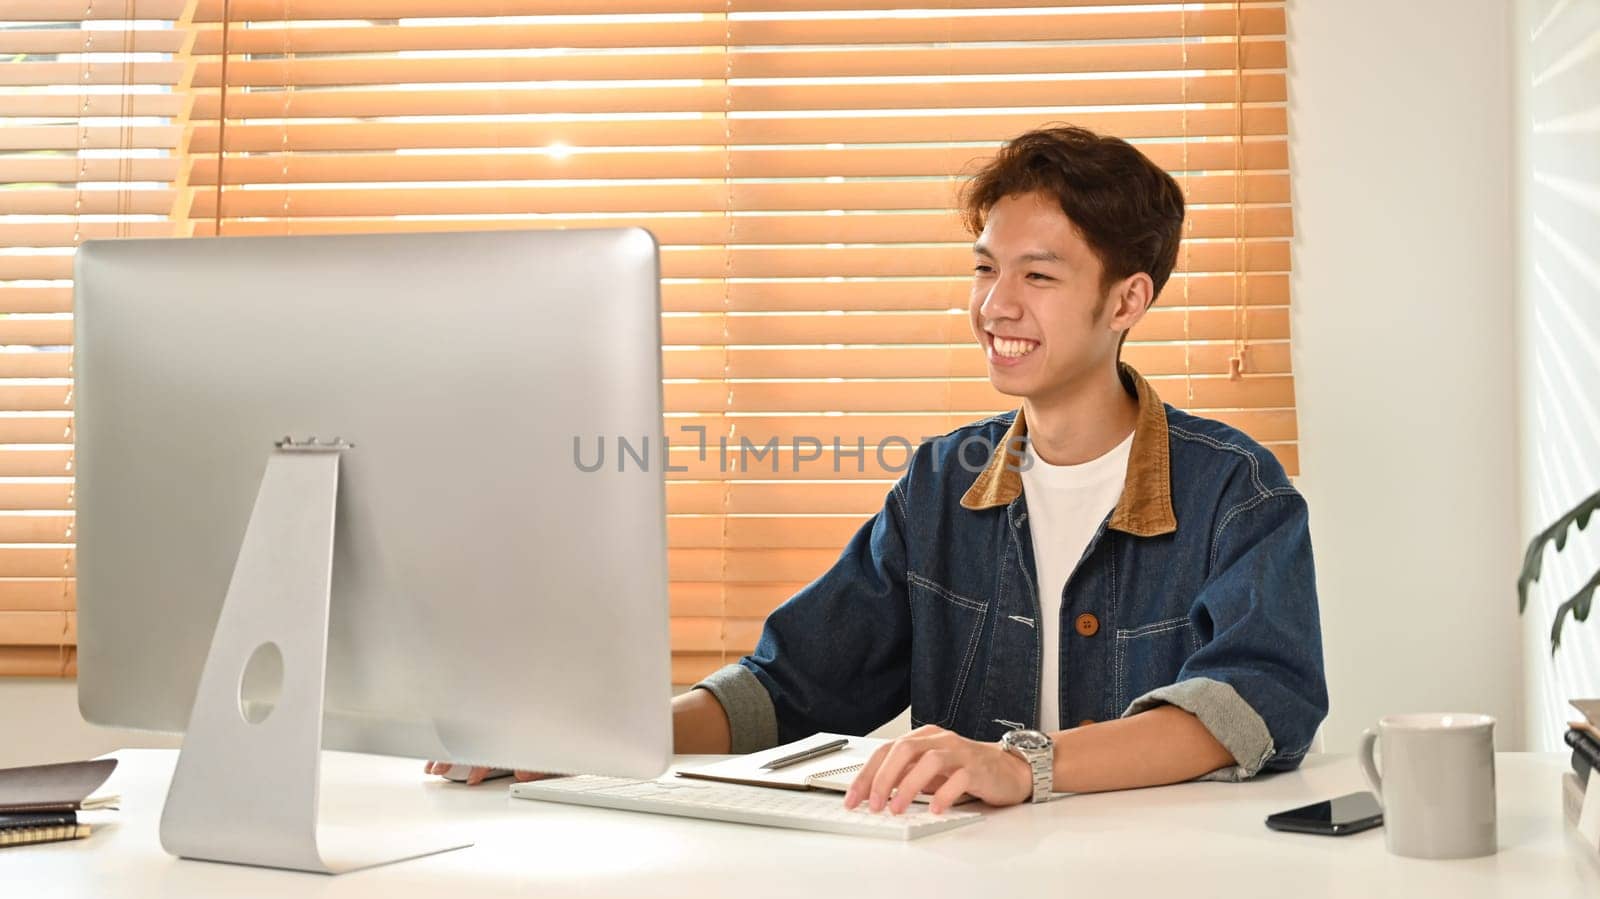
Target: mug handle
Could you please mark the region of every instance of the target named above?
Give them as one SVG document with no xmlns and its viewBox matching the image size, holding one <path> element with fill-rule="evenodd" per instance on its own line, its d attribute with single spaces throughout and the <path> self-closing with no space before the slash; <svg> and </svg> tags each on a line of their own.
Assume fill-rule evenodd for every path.
<svg viewBox="0 0 1600 899">
<path fill-rule="evenodd" d="M 1374 759 L 1374 751 L 1378 738 L 1378 733 L 1372 729 L 1366 729 L 1362 735 L 1358 751 L 1358 758 L 1365 776 L 1379 800 L 1381 806 L 1382 800 L 1382 779 L 1376 767 Z"/>
</svg>

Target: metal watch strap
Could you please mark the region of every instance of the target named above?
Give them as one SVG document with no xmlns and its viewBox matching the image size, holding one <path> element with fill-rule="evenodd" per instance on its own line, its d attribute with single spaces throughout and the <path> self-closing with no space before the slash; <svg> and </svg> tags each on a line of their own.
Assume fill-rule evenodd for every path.
<svg viewBox="0 0 1600 899">
<path fill-rule="evenodd" d="M 1054 751 L 1053 741 L 1044 733 L 1028 730 L 1018 730 L 1006 734 L 1001 741 L 1002 747 L 1021 758 L 1029 765 L 1032 785 L 1031 803 L 1046 802 L 1053 797 Z"/>
<path fill-rule="evenodd" d="M 1040 750 L 1026 753 L 1025 757 L 1031 768 L 1033 790 L 1030 802 L 1037 803 L 1048 801 L 1052 797 L 1053 777 L 1053 746 L 1052 749 Z"/>
</svg>

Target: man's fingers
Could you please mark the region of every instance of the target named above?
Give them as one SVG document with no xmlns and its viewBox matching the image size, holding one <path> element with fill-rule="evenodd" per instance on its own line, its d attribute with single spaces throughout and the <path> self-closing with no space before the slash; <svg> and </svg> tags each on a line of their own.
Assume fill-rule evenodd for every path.
<svg viewBox="0 0 1600 899">
<path fill-rule="evenodd" d="M 872 780 L 869 807 L 872 812 L 882 811 L 888 803 L 892 790 L 901 780 L 905 770 L 921 756 L 923 749 L 921 741 L 903 738 L 895 742 Z"/>
<path fill-rule="evenodd" d="M 893 743 L 885 743 L 873 752 L 868 761 L 854 779 L 845 796 L 845 809 L 853 809 L 866 798 L 870 791 L 873 778 L 879 766 L 892 747 Z"/>
<path fill-rule="evenodd" d="M 485 778 L 491 769 L 486 766 L 476 766 L 472 767 L 465 782 L 469 786 L 474 786 L 480 784 Z"/>
<path fill-rule="evenodd" d="M 967 768 L 963 767 L 954 772 L 934 794 L 929 806 L 932 813 L 940 814 L 952 807 L 959 798 L 966 792 L 966 788 L 970 783 L 970 775 Z"/>
<path fill-rule="evenodd" d="M 555 776 L 547 773 L 537 772 L 533 772 L 517 770 L 513 772 L 513 777 L 519 782 L 527 782 L 545 779 Z"/>
<path fill-rule="evenodd" d="M 923 754 L 915 765 L 911 768 L 897 785 L 895 794 L 889 804 L 889 811 L 895 815 L 904 814 L 911 804 L 934 779 L 945 772 L 950 761 L 945 752 L 938 750 L 932 750 Z"/>
</svg>

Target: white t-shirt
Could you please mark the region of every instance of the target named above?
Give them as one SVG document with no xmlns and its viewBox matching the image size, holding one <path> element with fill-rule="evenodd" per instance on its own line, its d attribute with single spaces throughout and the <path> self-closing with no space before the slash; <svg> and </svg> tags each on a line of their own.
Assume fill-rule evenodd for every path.
<svg viewBox="0 0 1600 899">
<path fill-rule="evenodd" d="M 1048 733 L 1061 729 L 1059 702 L 1063 590 L 1097 529 L 1117 503 L 1123 489 L 1133 437 L 1132 432 L 1119 444 L 1099 458 L 1078 465 L 1054 466 L 1038 457 L 1030 441 L 1026 449 L 1027 467 L 1021 472 L 1035 563 L 1041 620 L 1037 624 L 1043 638 L 1040 695 L 1040 729 Z"/>
</svg>

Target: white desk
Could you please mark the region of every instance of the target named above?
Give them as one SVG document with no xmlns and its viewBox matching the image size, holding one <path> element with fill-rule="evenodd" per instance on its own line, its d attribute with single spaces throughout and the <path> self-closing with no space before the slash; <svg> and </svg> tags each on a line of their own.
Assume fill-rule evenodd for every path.
<svg viewBox="0 0 1600 899">
<path fill-rule="evenodd" d="M 325 807 L 377 820 L 433 821 L 477 840 L 471 848 L 336 877 L 180 860 L 167 856 L 158 845 L 157 822 L 176 754 L 169 750 L 126 750 L 108 788 L 123 793 L 123 810 L 89 818 L 112 821 L 85 841 L 0 850 L 0 895 L 8 897 L 292 897 L 621 896 L 769 897 L 956 896 L 973 899 L 1037 890 L 1047 897 L 1368 897 L 1586 897 L 1600 896 L 1600 866 L 1567 831 L 1561 816 L 1559 778 L 1567 763 L 1563 754 L 1501 754 L 1498 761 L 1501 852 L 1489 858 L 1444 862 L 1389 857 L 1379 829 L 1341 839 L 1277 833 L 1262 825 L 1268 813 L 1365 787 L 1352 756 L 1312 756 L 1299 771 L 1242 784 L 1195 783 L 1133 792 L 1070 797 L 1045 805 L 989 811 L 984 822 L 906 844 L 511 800 L 504 780 L 472 789 L 423 776 L 420 763 L 326 753 Z"/>
</svg>

